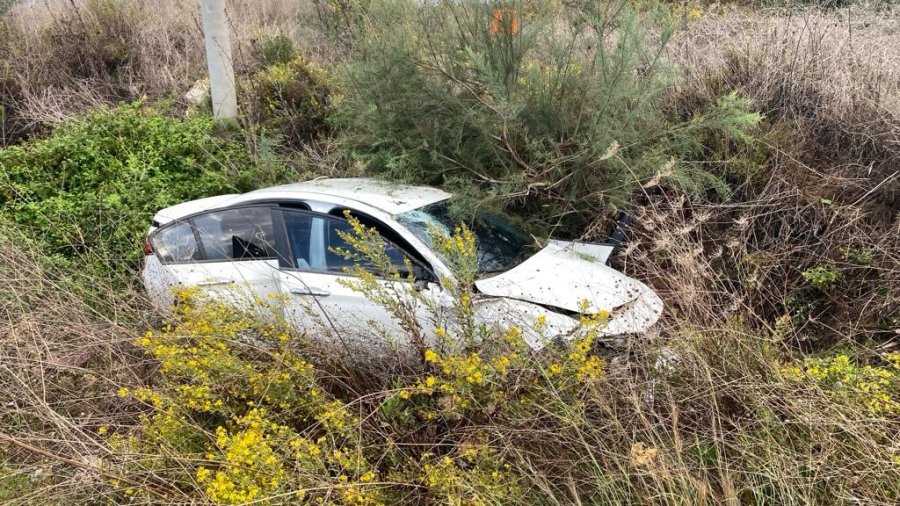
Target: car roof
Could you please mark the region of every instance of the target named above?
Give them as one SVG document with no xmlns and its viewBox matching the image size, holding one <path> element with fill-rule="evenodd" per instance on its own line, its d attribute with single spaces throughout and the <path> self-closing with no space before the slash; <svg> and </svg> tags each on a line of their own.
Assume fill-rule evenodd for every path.
<svg viewBox="0 0 900 506">
<path fill-rule="evenodd" d="M 449 198 L 450 194 L 439 189 L 431 187 L 406 185 L 368 178 L 330 178 L 283 185 L 257 190 L 244 195 L 249 200 L 255 200 L 259 197 L 269 194 L 283 194 L 288 193 L 309 194 L 354 200 L 393 215 L 398 214 Z"/>
<path fill-rule="evenodd" d="M 198 212 L 262 200 L 288 200 L 293 197 L 300 199 L 312 199 L 327 202 L 337 199 L 342 200 L 352 200 L 369 206 L 391 215 L 395 215 L 450 198 L 450 194 L 434 187 L 405 185 L 368 178 L 326 178 L 265 188 L 238 195 L 226 195 L 205 198 L 176 205 L 159 211 L 154 219 L 159 225 Z"/>
</svg>

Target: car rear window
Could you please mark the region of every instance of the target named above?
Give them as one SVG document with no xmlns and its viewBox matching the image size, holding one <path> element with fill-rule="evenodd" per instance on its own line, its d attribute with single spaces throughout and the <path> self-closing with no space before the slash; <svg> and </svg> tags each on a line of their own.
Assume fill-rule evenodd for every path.
<svg viewBox="0 0 900 506">
<path fill-rule="evenodd" d="M 189 223 L 185 222 L 180 222 L 162 229 L 153 237 L 152 241 L 154 250 L 163 262 L 184 262 L 201 260 L 201 253 L 193 231 Z"/>
<path fill-rule="evenodd" d="M 213 211 L 165 226 L 151 236 L 152 246 L 161 261 L 167 263 L 179 263 L 199 261 L 216 261 L 273 259 L 278 257 L 273 230 L 272 211 L 269 207 L 248 207 Z"/>
<path fill-rule="evenodd" d="M 196 228 L 205 254 L 205 260 L 232 260 L 276 258 L 277 254 L 273 232 L 271 209 L 267 207 L 249 207 L 212 212 L 196 217 L 191 220 Z"/>
</svg>

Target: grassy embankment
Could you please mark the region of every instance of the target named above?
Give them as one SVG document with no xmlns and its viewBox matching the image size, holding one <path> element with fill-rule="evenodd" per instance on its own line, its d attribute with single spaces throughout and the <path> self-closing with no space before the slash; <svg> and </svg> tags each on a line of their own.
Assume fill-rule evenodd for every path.
<svg viewBox="0 0 900 506">
<path fill-rule="evenodd" d="M 897 162 L 900 158 L 900 57 L 892 33 L 896 18 L 889 4 L 833 10 L 764 10 L 746 6 L 638 4 L 638 8 L 516 4 L 521 32 L 491 34 L 491 14 L 472 6 L 418 10 L 400 1 L 313 3 L 276 0 L 230 3 L 243 114 L 237 128 L 216 128 L 204 107 L 181 97 L 205 72 L 194 2 L 175 0 L 154 4 L 100 1 L 21 4 L 4 14 L 0 26 L 2 225 L 0 256 L 4 323 L 0 339 L 0 500 L 18 505 L 46 501 L 165 503 L 319 500 L 324 503 L 551 504 L 591 503 L 894 504 L 900 495 L 900 362 L 898 356 L 900 245 Z M 668 307 L 657 333 L 634 341 L 625 355 L 597 357 L 589 329 L 570 347 L 533 357 L 521 350 L 515 334 L 491 335 L 492 346 L 419 350 L 422 360 L 383 371 L 359 371 L 322 352 L 313 340 L 197 300 L 163 328 L 134 284 L 142 233 L 155 208 L 194 197 L 316 175 L 354 175 L 365 172 L 447 186 L 471 201 L 530 217 L 536 232 L 597 240 L 608 228 L 612 209 L 630 209 L 636 224 L 616 263 L 658 289 Z M 445 244 L 463 274 L 468 270 L 468 241 Z M 256 348 L 237 338 L 250 330 L 268 337 L 275 347 Z M 455 309 L 465 321 L 469 293 L 459 292 Z"/>
</svg>

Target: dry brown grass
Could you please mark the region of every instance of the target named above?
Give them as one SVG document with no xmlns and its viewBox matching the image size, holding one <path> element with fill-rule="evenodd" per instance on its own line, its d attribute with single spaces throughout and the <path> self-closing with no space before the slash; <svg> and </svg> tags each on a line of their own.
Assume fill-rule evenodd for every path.
<svg viewBox="0 0 900 506">
<path fill-rule="evenodd" d="M 668 339 L 636 342 L 627 361 L 617 357 L 610 362 L 605 379 L 584 389 L 579 406 L 549 399 L 543 410 L 524 418 L 508 406 L 472 420 L 461 417 L 444 426 L 398 431 L 379 419 L 382 404 L 396 386 L 387 378 L 347 377 L 340 369 L 324 368 L 321 372 L 343 392 L 339 398 L 363 419 L 359 429 L 372 437 L 439 451 L 483 439 L 523 480 L 525 504 L 645 503 L 650 504 L 815 504 L 827 499 L 840 503 L 891 504 L 899 495 L 896 439 L 900 431 L 897 419 L 874 417 L 835 401 L 832 392 L 783 380 L 778 365 L 789 356 L 776 332 L 750 331 L 723 308 L 720 298 L 728 288 L 712 261 L 698 253 L 690 228 L 703 228 L 704 223 L 686 223 L 671 204 L 664 209 L 657 198 L 654 234 L 669 254 L 681 260 L 680 268 L 657 271 L 678 288 L 663 293 L 672 306 L 663 328 Z M 116 396 L 118 388 L 147 384 L 155 369 L 130 344 L 151 316 L 140 299 L 129 301 L 94 286 L 87 304 L 82 291 L 56 279 L 56 274 L 24 251 L 14 231 L 0 240 L 0 280 L 3 284 L 0 362 L 0 496 L 6 504 L 32 504 L 38 501 L 95 504 L 99 501 L 122 502 L 124 489 L 139 490 L 137 504 L 207 503 L 195 482 L 167 483 L 160 476 L 173 476 L 172 468 L 195 469 L 197 461 L 173 447 L 157 455 L 135 455 L 109 445 L 108 434 L 128 435 L 138 427 L 139 405 Z M 410 504 L 430 504 L 427 494 L 409 493 Z M 650 255 L 638 260 L 652 264 L 659 250 L 644 244 Z M 413 492 L 423 488 L 417 483 L 407 484 Z M 154 467 L 154 462 L 165 462 L 166 469 Z"/>
<path fill-rule="evenodd" d="M 637 226 L 622 256 L 626 267 L 642 278 L 647 278 L 662 292 L 672 318 L 685 319 L 704 328 L 718 328 L 723 319 L 743 318 L 754 328 L 763 329 L 807 350 L 837 345 L 860 344 L 896 348 L 900 302 L 897 291 L 900 281 L 900 236 L 894 232 L 897 223 L 885 222 L 866 204 L 833 203 L 825 206 L 820 199 L 776 173 L 750 199 L 730 204 L 709 205 L 693 203 L 675 193 L 657 191 L 635 210 Z M 820 290 L 803 279 L 802 272 L 822 266 L 840 274 L 841 280 L 833 287 Z M 853 252 L 863 252 L 871 258 L 867 263 L 852 259 Z"/>
<path fill-rule="evenodd" d="M 6 504 L 31 504 L 40 500 L 64 501 L 74 493 L 93 497 L 104 473 L 96 465 L 110 454 L 109 446 L 98 432 L 100 425 L 125 426 L 134 423 L 135 410 L 124 405 L 115 392 L 120 386 L 140 383 L 152 375 L 153 368 L 132 345 L 134 328 L 142 325 L 141 319 L 150 315 L 137 313 L 133 308 L 140 307 L 133 294 L 112 293 L 99 286 L 85 287 L 95 295 L 87 299 L 77 293 L 87 293 L 72 285 L 72 279 L 63 279 L 23 248 L 24 239 L 20 234 L 5 228 L 0 236 L 0 314 L 0 426 L 0 499 Z M 25 493 L 20 494 L 11 489 L 10 480 L 19 480 Z"/>
<path fill-rule="evenodd" d="M 589 397 L 586 420 L 573 421 L 556 430 L 548 430 L 548 420 L 504 420 L 508 426 L 496 427 L 509 451 L 521 459 L 523 468 L 532 470 L 531 481 L 538 486 L 569 481 L 569 490 L 548 494 L 558 504 L 598 503 L 693 504 L 785 504 L 854 503 L 889 504 L 896 491 L 892 490 L 896 472 L 891 466 L 891 440 L 896 438 L 898 427 L 895 422 L 855 416 L 839 408 L 823 391 L 799 388 L 782 380 L 773 361 L 779 345 L 754 333 L 720 324 L 717 330 L 668 327 L 673 333 L 666 352 L 642 342 L 630 363 L 610 366 L 607 387 Z M 658 367 L 657 356 L 671 359 L 671 367 Z M 573 474 L 588 462 L 593 474 Z"/>
<path fill-rule="evenodd" d="M 779 377 L 777 364 L 797 349 L 841 345 L 862 358 L 896 348 L 900 315 L 900 211 L 897 169 L 900 153 L 900 50 L 896 43 L 896 19 L 879 14 L 817 13 L 790 16 L 731 11 L 707 16 L 680 34 L 669 56 L 686 70 L 674 103 L 686 108 L 734 88 L 746 93 L 772 121 L 762 171 L 733 177 L 740 184 L 733 203 L 697 204 L 662 185 L 646 189 L 637 201 L 632 239 L 619 259 L 627 271 L 653 284 L 668 303 L 661 340 L 638 343 L 628 360 L 612 360 L 604 388 L 590 395 L 585 419 L 560 420 L 556 405 L 541 419 L 495 418 L 489 427 L 460 424 L 434 445 L 466 440 L 467 431 L 489 431 L 499 452 L 514 462 L 537 498 L 551 505 L 643 499 L 646 504 L 812 504 L 830 499 L 837 503 L 896 504 L 899 423 L 846 409 L 820 388 L 802 388 Z M 67 280 L 25 251 L 20 235 L 0 234 L 0 426 L 0 498 L 15 504 L 115 500 L 113 481 L 152 479 L 152 472 L 127 477 L 107 475 L 97 464 L 111 452 L 98 427 L 125 433 L 134 427 L 138 409 L 115 396 L 117 388 L 144 383 L 154 370 L 129 343 L 152 317 L 139 295 L 78 289 L 92 280 Z M 180 94 L 205 72 L 194 1 L 127 2 L 142 22 L 113 33 L 134 48 L 114 75 L 104 72 L 91 50 L 61 46 L 44 37 L 48 30 L 70 30 L 84 4 L 57 0 L 19 8 L 11 17 L 24 45 L 8 53 L 17 70 L 20 128 L 31 128 L 115 100 Z M 252 69 L 254 40 L 261 33 L 284 33 L 324 59 L 328 50 L 295 19 L 310 9 L 308 2 L 243 1 L 230 4 L 243 23 L 236 36 L 236 56 L 241 68 Z M 834 290 L 817 291 L 804 281 L 801 272 L 823 264 L 843 274 Z M 370 406 L 384 385 L 359 386 L 359 399 L 346 399 L 350 405 Z M 656 366 L 664 345 L 680 357 L 672 371 Z M 868 265 L 847 257 L 842 247 L 873 255 Z M 792 316 L 806 301 L 816 306 L 803 317 Z"/>
<path fill-rule="evenodd" d="M 106 104 L 147 98 L 154 100 L 182 97 L 196 81 L 207 74 L 198 2 L 188 0 L 164 0 L 149 2 L 134 0 L 41 0 L 21 3 L 4 16 L 5 26 L 0 26 L 0 68 L 5 68 L 6 78 L 0 73 L 0 96 L 4 101 L 8 118 L 2 142 L 11 142 L 21 136 Z M 264 39 L 283 34 L 293 41 L 297 48 L 318 60 L 328 59 L 328 53 L 323 38 L 316 28 L 318 19 L 311 1 L 255 0 L 231 0 L 226 7 L 231 24 L 236 73 L 242 76 L 258 68 L 256 55 Z"/>
<path fill-rule="evenodd" d="M 780 123 L 788 129 L 787 138 L 776 139 L 778 155 L 782 164 L 795 163 L 798 167 L 793 176 L 801 183 L 821 187 L 823 191 L 840 189 L 840 196 L 851 202 L 874 201 L 886 206 L 885 213 L 900 211 L 900 174 L 896 171 L 900 156 L 900 47 L 896 44 L 898 17 L 893 13 L 843 10 L 824 12 L 816 10 L 784 14 L 769 14 L 730 9 L 724 13 L 707 16 L 680 33 L 670 48 L 672 60 L 682 69 L 682 78 L 676 96 L 683 101 L 683 107 L 690 108 L 695 100 L 719 94 L 724 90 L 735 90 L 751 98 L 756 108 L 773 123 Z"/>
<path fill-rule="evenodd" d="M 749 315 L 752 324 L 781 333 L 791 342 L 809 347 L 860 342 L 895 348 L 900 320 L 900 174 L 900 50 L 895 43 L 897 20 L 892 14 L 809 11 L 784 14 L 730 10 L 706 16 L 679 33 L 670 49 L 670 57 L 683 70 L 672 103 L 683 114 L 733 89 L 752 98 L 754 108 L 766 115 L 758 152 L 718 154 L 744 159 L 743 170 L 728 174 L 737 191 L 729 203 L 700 204 L 662 187 L 647 188 L 638 199 L 636 240 L 628 246 L 623 259 L 634 269 L 656 281 L 676 315 L 704 325 L 717 325 L 723 316 Z M 822 266 L 840 273 L 843 281 L 832 289 L 818 290 L 802 279 L 801 272 Z"/>
</svg>

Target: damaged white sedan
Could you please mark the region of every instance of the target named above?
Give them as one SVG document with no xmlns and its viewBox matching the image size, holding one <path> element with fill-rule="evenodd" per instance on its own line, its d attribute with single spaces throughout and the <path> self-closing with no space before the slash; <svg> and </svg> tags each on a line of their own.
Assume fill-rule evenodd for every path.
<svg viewBox="0 0 900 506">
<path fill-rule="evenodd" d="M 452 195 L 431 187 L 400 186 L 369 179 L 324 179 L 269 188 L 239 195 L 224 195 L 187 202 L 157 212 L 145 245 L 144 283 L 153 301 L 164 308 L 173 303 L 173 287 L 193 285 L 214 296 L 226 295 L 238 303 L 272 299 L 280 300 L 284 317 L 300 330 L 356 350 L 378 349 L 389 335 L 402 345 L 404 331 L 393 315 L 344 283 L 352 262 L 335 251 L 348 248 L 339 233 L 351 231 L 345 211 L 382 234 L 387 254 L 403 272 L 413 264 L 416 283 L 405 283 L 433 302 L 431 311 L 421 313 L 421 328 L 434 329 L 448 325 L 432 309 L 448 303 L 437 280 L 453 276 L 441 256 L 433 251 L 431 233 L 451 233 L 455 226 L 449 212 Z M 613 245 L 552 241 L 541 247 L 534 239 L 498 215 L 482 213 L 468 223 L 476 237 L 480 278 L 475 282 L 476 316 L 485 326 L 532 328 L 539 317 L 547 321 L 541 334 L 524 332 L 530 346 L 539 351 L 549 340 L 564 339 L 576 331 L 581 314 L 608 311 L 611 315 L 601 334 L 606 337 L 645 333 L 657 321 L 664 305 L 648 286 L 606 265 Z"/>
</svg>

